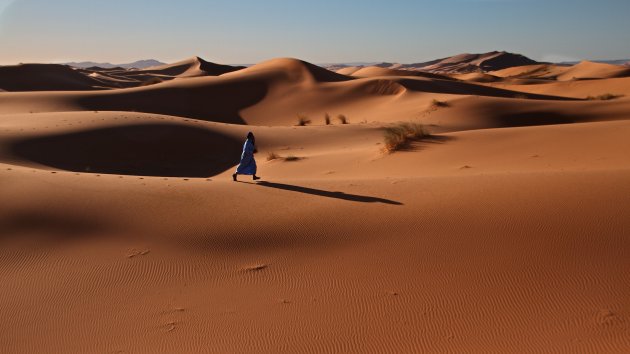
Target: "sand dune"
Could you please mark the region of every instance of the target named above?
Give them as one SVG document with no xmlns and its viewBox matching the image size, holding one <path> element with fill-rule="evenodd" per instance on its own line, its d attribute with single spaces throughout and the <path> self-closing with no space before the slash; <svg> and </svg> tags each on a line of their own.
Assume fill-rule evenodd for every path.
<svg viewBox="0 0 630 354">
<path fill-rule="evenodd" d="M 604 64 L 584 61 L 571 67 L 566 71 L 557 77 L 558 80 L 562 81 L 578 79 L 601 79 L 625 77 L 630 76 L 630 69 L 617 66 L 618 65 Z"/>
<path fill-rule="evenodd" d="M 68 66 L 53 64 L 21 64 L 13 66 L 0 66 L 0 88 L 5 91 L 58 91 L 81 90 L 92 90 L 96 89 L 104 83 L 95 78 L 86 76 Z"/>
<path fill-rule="evenodd" d="M 362 66 L 347 66 L 349 67 L 344 67 L 333 71 L 339 74 L 349 76 L 353 75 L 353 73 L 363 68 Z"/>
<path fill-rule="evenodd" d="M 545 79 L 562 81 L 586 79 L 604 79 L 626 77 L 630 75 L 630 70 L 622 66 L 584 61 L 572 66 L 562 66 L 550 64 L 544 64 L 513 67 L 506 69 L 492 72 L 491 74 L 501 77 L 508 77 L 531 78 Z"/>
<path fill-rule="evenodd" d="M 422 77 L 429 78 L 446 80 L 450 80 L 450 76 L 435 74 L 428 72 L 413 70 L 404 70 L 384 68 L 375 66 L 370 66 L 368 67 L 364 67 L 352 72 L 351 75 L 357 77 L 368 77 L 391 76 L 403 76 Z M 336 72 L 341 73 L 340 70 Z"/>
<path fill-rule="evenodd" d="M 619 104 L 619 101 L 624 101 L 624 98 L 630 95 L 630 78 L 614 78 L 616 79 L 596 80 L 574 80 L 559 82 L 551 82 L 547 81 L 543 82 L 529 83 L 523 85 L 516 82 L 510 81 L 499 82 L 488 84 L 492 86 L 513 90 L 518 90 L 524 92 L 544 94 L 562 96 L 583 99 L 589 98 L 599 100 L 599 98 L 609 94 L 613 95 L 603 106 Z"/>
<path fill-rule="evenodd" d="M 292 58 L 279 58 L 263 62 L 227 75 L 231 76 L 237 75 L 242 76 L 260 76 L 272 79 L 287 79 L 293 81 L 302 81 L 307 80 L 311 82 L 332 82 L 347 81 L 352 79 L 347 76 L 335 73 L 323 68 L 304 61 Z"/>
<path fill-rule="evenodd" d="M 490 74 L 500 77 L 508 77 L 529 78 L 552 79 L 565 72 L 568 68 L 567 66 L 563 66 L 552 64 L 535 64 L 531 65 L 517 66 L 500 70 L 490 72 Z"/>
<path fill-rule="evenodd" d="M 243 67 L 239 67 L 224 65 L 208 62 L 198 57 L 193 57 L 176 63 L 159 66 L 146 68 L 138 71 L 147 74 L 157 74 L 181 77 L 216 76 L 245 68 Z"/>
<path fill-rule="evenodd" d="M 459 74 L 455 74 L 450 76 L 452 77 L 459 80 L 482 83 L 495 82 L 501 80 L 498 77 L 490 74 L 480 73 L 474 72 L 476 73 Z"/>
<path fill-rule="evenodd" d="M 130 175 L 144 175 L 201 177 L 215 174 L 232 167 L 235 156 L 224 153 L 228 151 L 238 151 L 241 145 L 240 141 L 192 127 L 176 125 L 166 123 L 149 125 L 140 124 L 118 127 L 119 126 L 58 134 L 52 134 L 15 141 L 10 146 L 10 150 L 14 156 L 44 165 L 70 171 Z M 199 151 L 204 151 L 200 157 Z"/>
<path fill-rule="evenodd" d="M 624 353 L 630 350 L 627 270 L 630 265 L 627 207 L 630 203 L 630 97 L 629 79 L 609 67 L 584 63 L 568 68 L 543 65 L 513 68 L 489 73 L 453 74 L 453 78 L 401 75 L 397 68 L 365 68 L 342 75 L 297 59 L 276 59 L 214 77 L 196 58 L 176 64 L 142 71 L 96 70 L 79 71 L 52 65 L 49 71 L 81 88 L 58 92 L 0 92 L 0 278 L 3 284 L 0 330 L 0 346 L 4 352 L 393 352 L 568 352 Z M 422 123 L 432 134 L 391 154 L 384 153 L 384 128 L 402 121 Z M 244 175 L 237 184 L 230 180 L 248 130 L 257 135 L 259 183 Z M 130 85 L 161 76 L 166 81 L 148 86 L 87 91 L 93 80 Z M 481 65 L 491 58 L 460 57 L 453 65 L 466 61 Z M 296 114 L 307 115 L 312 124 L 296 127 Z M 47 86 L 32 78 L 20 90 Z M 584 98 L 607 93 L 619 96 L 608 100 Z M 586 80 L 563 80 L 569 70 Z M 349 124 L 340 124 L 338 114 L 347 116 Z M 323 120 L 327 112 L 333 120 L 329 126 Z"/>
<path fill-rule="evenodd" d="M 331 65 L 326 68 L 344 75 L 354 75 L 355 72 L 364 68 L 376 68 L 396 70 L 401 70 L 406 71 L 443 74 L 457 74 L 480 73 L 504 69 L 513 67 L 538 64 L 537 62 L 522 55 L 503 51 L 495 51 L 481 54 L 471 54 L 467 53 L 455 55 L 450 57 L 423 62 L 407 64 L 385 62 L 366 67 L 360 66 L 347 66 Z M 369 69 L 368 73 L 373 70 L 376 71 L 375 69 Z M 395 76 L 401 75 L 396 72 Z"/>
<path fill-rule="evenodd" d="M 529 65 L 537 63 L 528 58 L 518 54 L 503 52 L 490 52 L 482 54 L 461 54 L 432 62 L 426 63 L 429 65 L 422 66 L 422 70 L 443 73 L 459 73 L 482 72 L 494 71 L 516 66 Z"/>
<path fill-rule="evenodd" d="M 4 91 L 77 91 L 115 89 L 135 87 L 149 85 L 171 80 L 177 78 L 184 78 L 204 76 L 215 76 L 242 69 L 243 67 L 224 65 L 208 62 L 198 57 L 193 57 L 182 61 L 145 69 L 105 68 L 96 67 L 82 68 L 73 68 L 67 65 L 51 64 L 23 64 L 12 66 L 0 66 L 0 88 Z"/>
<path fill-rule="evenodd" d="M 519 97 L 546 100 L 566 100 L 566 98 L 525 93 L 463 82 L 419 77 L 381 77 L 358 79 L 334 73 L 309 63 L 293 59 L 277 59 L 216 77 L 202 77 L 170 81 L 144 87 L 96 92 L 69 92 L 56 94 L 14 93 L 4 96 L 4 104 L 0 109 L 3 113 L 20 113 L 54 111 L 132 111 L 172 115 L 230 123 L 264 125 L 293 125 L 297 114 L 322 117 L 326 113 L 351 115 L 356 121 L 397 121 L 419 116 L 418 103 L 429 104 L 434 97 L 429 94 L 439 94 L 450 100 L 469 95 L 510 98 Z M 366 110 L 364 105 L 371 105 L 382 109 Z M 400 116 L 389 116 L 384 112 L 400 112 Z"/>
</svg>

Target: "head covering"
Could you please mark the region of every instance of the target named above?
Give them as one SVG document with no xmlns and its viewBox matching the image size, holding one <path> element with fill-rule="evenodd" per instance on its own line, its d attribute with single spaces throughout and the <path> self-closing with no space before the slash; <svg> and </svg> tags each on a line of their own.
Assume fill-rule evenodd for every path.
<svg viewBox="0 0 630 354">
<path fill-rule="evenodd" d="M 247 139 L 252 141 L 252 142 L 255 146 L 255 138 L 253 132 L 249 131 L 247 135 Z"/>
</svg>

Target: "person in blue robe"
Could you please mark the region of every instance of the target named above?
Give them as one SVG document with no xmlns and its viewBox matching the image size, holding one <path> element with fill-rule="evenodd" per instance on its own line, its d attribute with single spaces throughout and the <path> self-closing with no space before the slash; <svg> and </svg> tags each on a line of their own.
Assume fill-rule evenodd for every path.
<svg viewBox="0 0 630 354">
<path fill-rule="evenodd" d="M 255 145 L 255 138 L 253 133 L 249 132 L 246 140 L 243 146 L 243 149 L 240 161 L 235 173 L 232 176 L 234 181 L 237 181 L 237 175 L 252 175 L 254 180 L 260 179 L 260 177 L 256 176 L 257 168 L 256 162 L 253 155 L 256 150 Z"/>
</svg>

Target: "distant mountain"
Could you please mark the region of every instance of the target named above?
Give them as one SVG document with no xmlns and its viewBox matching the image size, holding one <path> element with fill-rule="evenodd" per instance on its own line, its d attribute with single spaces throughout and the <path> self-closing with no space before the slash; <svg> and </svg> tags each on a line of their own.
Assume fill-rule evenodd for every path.
<svg viewBox="0 0 630 354">
<path fill-rule="evenodd" d="M 132 68 L 139 69 L 144 69 L 150 67 L 156 66 L 165 65 L 165 63 L 152 59 L 147 60 L 140 60 L 132 63 L 122 64 L 101 63 L 93 62 L 77 62 L 63 63 L 67 65 L 74 67 L 86 69 L 87 68 L 93 68 L 95 67 L 107 69 L 117 68 L 132 69 Z"/>
<path fill-rule="evenodd" d="M 591 62 L 606 64 L 630 66 L 630 59 L 621 59 L 617 60 L 588 60 Z M 573 65 L 578 64 L 581 62 L 579 61 L 567 61 L 559 63 L 556 64 L 565 65 Z"/>
<path fill-rule="evenodd" d="M 445 73 L 463 73 L 486 72 L 504 69 L 512 67 L 519 66 L 538 64 L 538 62 L 522 55 L 501 51 L 492 52 L 480 54 L 471 54 L 467 53 L 420 63 L 405 64 L 384 62 L 382 63 L 368 63 L 368 65 L 351 65 L 347 63 L 324 66 L 330 70 L 339 70 L 345 67 L 364 67 L 369 66 L 387 69 L 421 71 L 440 74 Z"/>
</svg>

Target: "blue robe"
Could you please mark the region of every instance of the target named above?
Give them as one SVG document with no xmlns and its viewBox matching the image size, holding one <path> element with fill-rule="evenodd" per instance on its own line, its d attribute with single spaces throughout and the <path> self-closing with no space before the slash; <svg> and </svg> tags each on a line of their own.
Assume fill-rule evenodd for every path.
<svg viewBox="0 0 630 354">
<path fill-rule="evenodd" d="M 241 157 L 240 163 L 237 168 L 236 173 L 244 175 L 255 175 L 257 171 L 256 163 L 253 156 L 254 150 L 254 145 L 251 140 L 247 139 L 243 147 L 243 151 Z"/>
</svg>

